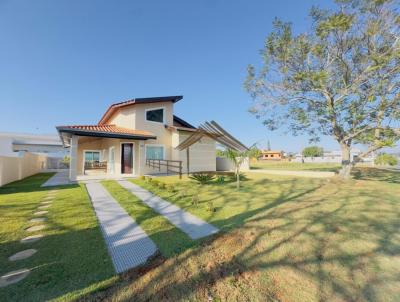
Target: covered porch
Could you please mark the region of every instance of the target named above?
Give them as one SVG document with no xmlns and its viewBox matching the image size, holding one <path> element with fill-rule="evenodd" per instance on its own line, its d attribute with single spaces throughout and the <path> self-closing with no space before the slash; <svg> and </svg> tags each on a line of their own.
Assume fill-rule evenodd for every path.
<svg viewBox="0 0 400 302">
<path fill-rule="evenodd" d="M 145 168 L 146 161 L 145 156 L 145 141 L 156 139 L 156 136 L 149 132 L 122 128 L 111 125 L 105 126 L 79 126 L 57 127 L 64 145 L 70 148 L 70 164 L 69 177 L 71 181 L 112 178 L 131 177 L 142 175 Z"/>
</svg>

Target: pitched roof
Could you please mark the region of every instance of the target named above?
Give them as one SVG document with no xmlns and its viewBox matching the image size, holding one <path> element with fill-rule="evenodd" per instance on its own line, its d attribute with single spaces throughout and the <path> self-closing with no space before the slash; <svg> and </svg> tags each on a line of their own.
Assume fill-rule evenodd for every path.
<svg viewBox="0 0 400 302">
<path fill-rule="evenodd" d="M 186 121 L 182 119 L 175 115 L 173 115 L 173 122 L 174 126 L 181 127 L 190 128 L 192 129 L 196 129 L 197 128 Z"/>
<path fill-rule="evenodd" d="M 71 133 L 72 134 L 88 136 L 108 137 L 121 138 L 125 138 L 148 139 L 156 139 L 156 136 L 152 133 L 147 131 L 141 130 L 136 130 L 127 128 L 119 127 L 115 125 L 72 125 L 68 126 L 60 126 L 56 127 L 59 132 Z"/>
<path fill-rule="evenodd" d="M 157 97 L 139 98 L 135 98 L 130 100 L 117 103 L 111 105 L 104 114 L 100 120 L 98 124 L 99 125 L 104 125 L 107 121 L 117 109 L 124 107 L 129 106 L 136 104 L 150 103 L 165 102 L 171 101 L 175 103 L 183 98 L 183 96 L 166 96 L 164 97 Z"/>
</svg>

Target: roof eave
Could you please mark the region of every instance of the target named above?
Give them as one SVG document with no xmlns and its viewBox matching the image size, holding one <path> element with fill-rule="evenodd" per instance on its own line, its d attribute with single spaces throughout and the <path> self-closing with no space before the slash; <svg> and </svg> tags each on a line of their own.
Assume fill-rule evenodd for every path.
<svg viewBox="0 0 400 302">
<path fill-rule="evenodd" d="M 143 140 L 154 139 L 158 138 L 155 136 L 145 135 L 141 135 L 127 134 L 111 132 L 91 131 L 61 127 L 56 127 L 59 133 L 67 133 L 79 136 L 99 137 L 106 138 L 113 138 L 130 139 Z"/>
</svg>

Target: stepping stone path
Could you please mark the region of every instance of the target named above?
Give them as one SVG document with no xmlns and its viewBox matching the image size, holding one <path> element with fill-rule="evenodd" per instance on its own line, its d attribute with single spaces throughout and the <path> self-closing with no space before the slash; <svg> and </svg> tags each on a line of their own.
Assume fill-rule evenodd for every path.
<svg viewBox="0 0 400 302">
<path fill-rule="evenodd" d="M 41 230 L 45 228 L 47 226 L 43 225 L 35 225 L 37 226 L 32 226 L 26 229 L 26 231 L 31 232 L 33 232 Z"/>
<path fill-rule="evenodd" d="M 3 287 L 16 283 L 24 279 L 30 272 L 30 270 L 25 268 L 24 269 L 16 270 L 17 271 L 12 271 L 0 277 L 0 288 Z"/>
<path fill-rule="evenodd" d="M 48 213 L 48 211 L 38 211 L 36 212 L 32 215 L 38 216 L 43 215 Z"/>
<path fill-rule="evenodd" d="M 35 254 L 38 251 L 35 249 L 26 249 L 28 250 L 24 250 L 13 255 L 8 258 L 10 262 L 11 261 L 14 261 L 27 259 L 28 258 Z"/>
<path fill-rule="evenodd" d="M 32 218 L 29 222 L 33 223 L 42 222 L 46 221 L 47 219 L 45 217 L 42 217 L 38 218 Z"/>
<path fill-rule="evenodd" d="M 23 238 L 20 242 L 24 244 L 32 243 L 37 241 L 41 239 L 44 236 L 41 234 L 36 234 L 38 235 L 33 235 Z"/>
<path fill-rule="evenodd" d="M 0 277 L 0 288 L 16 283 L 24 279 L 31 272 L 30 269 L 23 268 L 25 269 L 15 270 L 17 271 L 12 271 Z M 16 261 L 26 259 L 34 255 L 38 251 L 35 249 L 27 249 L 16 253 L 8 258 L 9 261 Z M 41 206 L 38 207 L 39 210 L 42 210 L 50 207 L 55 197 L 57 190 L 51 190 L 41 203 Z M 39 234 L 34 235 L 30 236 L 21 239 L 20 243 L 25 244 L 33 243 L 41 239 L 45 235 Z M 28 232 L 32 232 L 39 231 L 47 227 L 43 224 L 31 226 L 25 230 Z M 37 217 L 30 220 L 31 223 L 37 223 L 47 221 L 46 217 Z M 39 216 L 49 213 L 48 211 L 37 211 L 32 215 Z"/>
</svg>

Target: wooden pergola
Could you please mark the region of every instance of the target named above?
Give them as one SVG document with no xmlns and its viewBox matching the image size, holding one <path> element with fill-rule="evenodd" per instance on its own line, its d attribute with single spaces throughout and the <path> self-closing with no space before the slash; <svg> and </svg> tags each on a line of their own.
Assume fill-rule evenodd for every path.
<svg viewBox="0 0 400 302">
<path fill-rule="evenodd" d="M 204 137 L 208 137 L 214 140 L 220 144 L 228 148 L 241 152 L 248 150 L 248 148 L 238 140 L 231 135 L 225 130 L 217 123 L 214 121 L 206 122 L 200 125 L 196 131 L 185 140 L 176 147 L 177 150 L 182 151 L 186 149 L 187 165 L 187 173 L 189 174 L 190 159 L 189 155 L 189 148 Z"/>
</svg>

